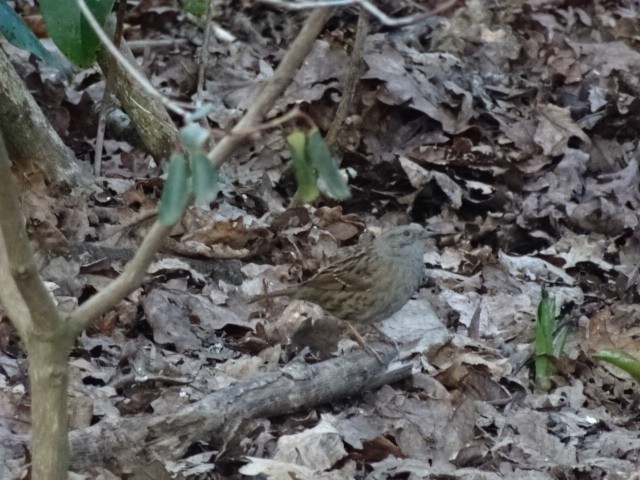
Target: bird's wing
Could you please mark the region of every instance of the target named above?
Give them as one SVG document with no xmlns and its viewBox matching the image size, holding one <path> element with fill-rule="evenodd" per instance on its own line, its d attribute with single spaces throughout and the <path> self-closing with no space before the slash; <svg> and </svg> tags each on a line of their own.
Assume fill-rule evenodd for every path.
<svg viewBox="0 0 640 480">
<path fill-rule="evenodd" d="M 367 264 L 363 262 L 361 255 L 356 255 L 346 258 L 331 265 L 304 283 L 305 286 L 321 290 L 332 291 L 338 291 L 348 289 L 354 292 L 361 291 L 365 291 L 371 288 L 374 283 Z"/>
</svg>

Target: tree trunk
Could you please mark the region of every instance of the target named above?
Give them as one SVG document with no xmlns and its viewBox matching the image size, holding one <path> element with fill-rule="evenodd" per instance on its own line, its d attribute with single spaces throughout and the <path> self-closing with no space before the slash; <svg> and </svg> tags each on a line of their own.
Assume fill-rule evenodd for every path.
<svg viewBox="0 0 640 480">
<path fill-rule="evenodd" d="M 68 418 L 68 389 L 69 375 L 68 360 L 71 342 L 64 336 L 62 325 L 53 332 L 31 332 L 27 341 L 31 400 L 32 437 L 31 441 L 32 463 L 32 480 L 66 480 L 68 476 L 67 468 L 69 464 Z"/>
</svg>

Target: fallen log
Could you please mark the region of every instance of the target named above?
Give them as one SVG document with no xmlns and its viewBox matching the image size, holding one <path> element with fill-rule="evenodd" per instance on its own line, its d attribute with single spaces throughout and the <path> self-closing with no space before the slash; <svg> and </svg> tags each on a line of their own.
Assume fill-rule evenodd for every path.
<svg viewBox="0 0 640 480">
<path fill-rule="evenodd" d="M 411 375 L 411 364 L 398 364 L 388 367 L 361 350 L 316 364 L 292 362 L 278 371 L 243 380 L 230 387 L 212 393 L 200 400 L 172 414 L 159 416 L 138 416 L 104 420 L 93 426 L 71 432 L 71 465 L 75 470 L 103 464 L 106 460 L 115 459 L 121 464 L 139 463 L 141 459 L 166 458 L 179 459 L 194 442 L 206 438 L 224 444 L 224 434 L 238 422 L 245 419 L 279 416 L 358 394 L 371 389 L 406 378 Z M 395 355 L 395 350 L 390 345 L 380 344 L 375 347 L 387 364 Z"/>
</svg>

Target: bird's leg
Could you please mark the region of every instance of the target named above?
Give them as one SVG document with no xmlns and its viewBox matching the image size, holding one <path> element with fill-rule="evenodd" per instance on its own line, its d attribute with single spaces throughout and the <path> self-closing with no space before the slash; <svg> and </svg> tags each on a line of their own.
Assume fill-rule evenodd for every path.
<svg viewBox="0 0 640 480">
<path fill-rule="evenodd" d="M 358 344 L 362 348 L 369 354 L 376 358 L 380 363 L 385 364 L 385 363 L 380 356 L 366 341 L 349 322 L 345 322 L 350 333 L 352 337 Z"/>
<path fill-rule="evenodd" d="M 385 342 L 390 344 L 393 345 L 397 354 L 399 351 L 399 346 L 396 340 L 390 337 L 381 330 L 377 325 L 373 324 L 371 324 L 371 326 L 380 336 Z"/>
</svg>

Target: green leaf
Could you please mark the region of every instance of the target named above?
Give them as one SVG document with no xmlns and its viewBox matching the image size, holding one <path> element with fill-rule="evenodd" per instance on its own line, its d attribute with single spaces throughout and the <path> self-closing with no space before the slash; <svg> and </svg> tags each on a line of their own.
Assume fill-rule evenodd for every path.
<svg viewBox="0 0 640 480">
<path fill-rule="evenodd" d="M 188 12 L 195 16 L 200 16 L 204 15 L 207 11 L 209 3 L 209 0 L 184 0 L 183 6 L 184 10 Z"/>
<path fill-rule="evenodd" d="M 191 155 L 192 179 L 192 183 L 196 204 L 202 206 L 209 205 L 216 197 L 219 191 L 218 176 L 216 171 L 208 160 L 204 152 Z"/>
<path fill-rule="evenodd" d="M 555 368 L 552 362 L 552 358 L 554 358 L 554 334 L 556 322 L 555 310 L 556 312 L 555 300 L 549 296 L 545 289 L 543 289 L 541 301 L 538 306 L 536 322 L 535 359 L 535 375 L 536 383 L 542 390 L 548 390 L 553 386 L 549 377 L 555 373 Z"/>
<path fill-rule="evenodd" d="M 168 226 L 172 225 L 179 220 L 187 205 L 189 200 L 188 182 L 189 172 L 184 156 L 181 154 L 173 154 L 170 159 L 167 178 L 164 188 L 159 209 L 158 219 L 161 224 Z"/>
<path fill-rule="evenodd" d="M 287 136 L 286 140 L 290 151 L 294 160 L 306 160 L 305 148 L 306 144 L 306 134 L 299 130 L 295 130 Z"/>
<path fill-rule="evenodd" d="M 180 129 L 180 137 L 183 144 L 190 154 L 194 154 L 200 151 L 204 146 L 209 136 L 209 131 L 205 129 L 196 123 L 190 123 Z"/>
<path fill-rule="evenodd" d="M 320 179 L 323 181 L 326 187 L 326 193 L 331 197 L 342 200 L 350 198 L 351 194 L 347 183 L 340 173 L 337 163 L 317 128 L 314 128 L 308 133 L 307 138 L 306 153 L 311 163 L 317 171 Z"/>
<path fill-rule="evenodd" d="M 295 196 L 304 202 L 310 202 L 314 200 L 319 196 L 320 192 L 317 185 L 317 174 L 314 168 L 306 154 L 306 135 L 302 131 L 296 130 L 287 137 L 287 143 L 292 156 L 292 162 L 298 187 Z"/>
<path fill-rule="evenodd" d="M 560 357 L 564 350 L 569 331 L 569 324 L 561 325 L 556 331 L 553 337 L 553 350 L 552 355 L 556 358 L 560 358 Z"/>
<path fill-rule="evenodd" d="M 9 6 L 5 0 L 0 0 L 0 31 L 11 44 L 28 51 L 32 53 L 53 67 L 61 71 L 66 75 L 71 74 L 70 65 L 59 55 L 46 49 L 25 23 Z"/>
<path fill-rule="evenodd" d="M 622 369 L 631 375 L 636 381 L 640 382 L 640 360 L 625 352 L 620 350 L 605 349 L 599 351 L 593 355 L 594 358 L 608 362 Z"/>
<path fill-rule="evenodd" d="M 60 50 L 75 64 L 84 67 L 90 66 L 94 62 L 99 39 L 82 14 L 75 0 L 40 0 L 41 10 L 51 37 Z M 104 25 L 108 15 L 112 8 L 114 0 L 86 0 L 86 4 L 96 18 L 100 25 Z"/>
<path fill-rule="evenodd" d="M 556 326 L 556 312 L 555 299 L 550 297 L 544 288 L 541 300 L 538 306 L 536 326 L 536 354 L 540 355 L 546 354 L 553 355 L 553 336 Z"/>
</svg>

